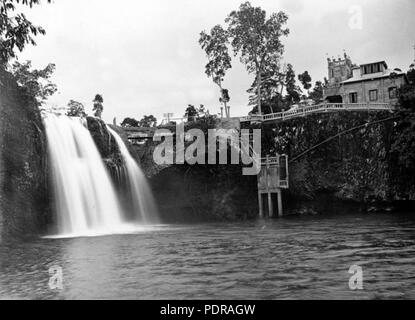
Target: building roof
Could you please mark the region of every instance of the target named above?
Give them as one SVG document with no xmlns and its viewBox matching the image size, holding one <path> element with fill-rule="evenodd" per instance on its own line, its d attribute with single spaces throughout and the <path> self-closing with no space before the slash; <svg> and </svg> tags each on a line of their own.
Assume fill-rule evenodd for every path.
<svg viewBox="0 0 415 320">
<path fill-rule="evenodd" d="M 360 65 L 360 66 L 364 66 L 369 65 L 380 63 L 384 65 L 386 70 L 388 67 L 385 61 L 374 61 L 376 62 L 365 63 Z"/>
<path fill-rule="evenodd" d="M 401 72 L 394 70 L 388 69 L 383 72 L 374 73 L 370 74 L 360 75 L 360 74 L 342 82 L 344 84 L 346 84 L 356 82 L 367 81 L 375 79 L 385 78 L 389 78 L 392 73 L 395 73 L 398 77 L 401 76 L 405 76 L 405 72 Z"/>
</svg>

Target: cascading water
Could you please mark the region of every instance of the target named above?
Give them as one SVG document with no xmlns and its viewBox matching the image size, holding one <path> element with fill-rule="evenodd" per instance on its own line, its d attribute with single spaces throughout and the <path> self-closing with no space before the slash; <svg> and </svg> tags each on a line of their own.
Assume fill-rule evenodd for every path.
<svg viewBox="0 0 415 320">
<path fill-rule="evenodd" d="M 157 209 L 150 189 L 147 182 L 146 178 L 134 159 L 132 157 L 121 137 L 113 130 L 107 126 L 108 131 L 111 133 L 116 141 L 125 164 L 127 182 L 129 186 L 132 204 L 132 209 L 137 219 L 142 223 L 157 223 Z"/>
<path fill-rule="evenodd" d="M 62 236 L 87 236 L 104 234 L 119 233 L 125 230 L 122 214 L 114 189 L 94 142 L 89 132 L 81 123 L 80 118 L 70 118 L 66 116 L 58 116 L 49 113 L 44 119 L 49 148 L 53 181 L 55 193 L 57 210 L 58 233 Z"/>
<path fill-rule="evenodd" d="M 57 210 L 58 233 L 60 237 L 96 236 L 100 235 L 126 233 L 133 233 L 146 230 L 154 227 L 143 225 L 157 222 L 157 211 L 151 191 L 144 175 L 130 154 L 127 148 L 119 135 L 107 126 L 108 131 L 112 134 L 117 143 L 125 164 L 116 174 L 119 183 L 124 178 L 128 186 L 129 201 L 134 215 L 133 219 L 127 219 L 127 213 L 123 211 L 113 185 L 97 148 L 83 120 L 79 118 L 73 118 L 51 114 L 45 114 L 43 118 L 47 135 L 52 173 L 52 179 L 55 192 L 55 199 Z"/>
</svg>

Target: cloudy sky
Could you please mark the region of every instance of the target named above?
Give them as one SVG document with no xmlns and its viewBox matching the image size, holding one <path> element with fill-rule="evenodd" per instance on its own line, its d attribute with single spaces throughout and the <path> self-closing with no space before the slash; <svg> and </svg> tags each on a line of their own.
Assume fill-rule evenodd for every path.
<svg viewBox="0 0 415 320">
<path fill-rule="evenodd" d="M 116 116 L 118 123 L 127 116 L 139 119 L 145 114 L 154 114 L 159 120 L 167 111 L 181 117 L 187 104 L 203 104 L 213 113 L 219 113 L 218 89 L 204 73 L 205 57 L 198 44 L 199 32 L 223 22 L 228 13 L 238 7 L 243 0 L 153 0 L 149 1 L 125 0 L 56 0 L 51 4 L 45 4 L 28 11 L 28 15 L 35 23 L 45 27 L 48 35 L 38 38 L 38 46 L 26 49 L 19 60 L 31 59 L 35 67 L 42 67 L 51 62 L 56 63 L 57 69 L 53 79 L 60 90 L 49 102 L 65 106 L 70 98 L 82 102 L 90 113 L 94 94 L 101 93 L 104 97 L 104 119 L 110 123 Z M 322 79 L 327 73 L 326 55 L 338 57 L 345 49 L 356 64 L 384 59 L 391 68 L 399 67 L 406 70 L 414 58 L 415 0 L 252 0 L 252 4 L 259 5 L 269 13 L 282 10 L 288 13 L 290 34 L 284 42 L 286 47 L 284 61 L 293 64 L 297 73 L 308 70 L 314 81 Z M 225 86 L 230 89 L 232 114 L 239 116 L 249 113 L 246 90 L 253 80 L 238 59 L 233 59 L 233 68 L 226 77 Z M 359 11 L 363 18 L 359 22 Z"/>
</svg>

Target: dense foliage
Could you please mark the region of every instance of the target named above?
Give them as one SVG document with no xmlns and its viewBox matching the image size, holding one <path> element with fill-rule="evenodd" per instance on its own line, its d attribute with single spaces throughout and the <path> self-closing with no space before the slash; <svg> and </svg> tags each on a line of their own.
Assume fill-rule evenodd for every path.
<svg viewBox="0 0 415 320">
<path fill-rule="evenodd" d="M 140 121 L 136 120 L 135 118 L 131 118 L 129 117 L 125 118 L 121 124 L 121 126 L 125 128 L 138 127 L 143 127 L 147 128 L 156 127 L 157 123 L 157 119 L 152 115 L 147 116 L 146 114 Z"/>
<path fill-rule="evenodd" d="M 52 95 L 57 91 L 57 86 L 49 80 L 50 79 L 55 69 L 55 64 L 48 64 L 44 69 L 36 70 L 38 69 L 33 69 L 30 60 L 23 63 L 16 61 L 12 66 L 11 71 L 13 75 L 15 80 L 21 87 L 25 89 L 27 94 L 35 98 L 40 106 Z"/>
<path fill-rule="evenodd" d="M 311 83 L 312 79 L 307 70 L 301 74 L 298 75 L 298 78 L 301 83 L 302 84 L 304 89 L 307 91 L 312 87 Z"/>
<path fill-rule="evenodd" d="M 138 127 L 139 125 L 139 121 L 133 118 L 127 117 L 121 122 L 121 126 L 125 128 L 134 127 Z"/>
<path fill-rule="evenodd" d="M 66 115 L 72 117 L 84 117 L 86 116 L 85 109 L 83 104 L 79 102 L 74 100 L 70 100 L 68 103 L 67 107 L 68 111 L 67 111 Z"/>
<path fill-rule="evenodd" d="M 45 31 L 42 27 L 34 25 L 31 21 L 29 21 L 23 13 L 16 13 L 16 5 L 25 5 L 31 7 L 40 4 L 40 0 L 0 0 L 0 64 L 3 65 L 16 56 L 15 52 L 17 48 L 21 52 L 27 44 L 37 45 L 34 39 L 36 35 L 40 34 L 44 35 Z M 50 4 L 51 0 L 47 0 Z"/>
<path fill-rule="evenodd" d="M 400 108 L 398 112 L 400 118 L 396 123 L 396 131 L 391 149 L 392 160 L 396 163 L 399 169 L 397 174 L 402 177 L 406 176 L 406 181 L 410 180 L 415 183 L 414 176 L 415 178 L 415 83 L 411 83 L 404 86 L 399 90 L 400 97 L 399 102 Z"/>
</svg>

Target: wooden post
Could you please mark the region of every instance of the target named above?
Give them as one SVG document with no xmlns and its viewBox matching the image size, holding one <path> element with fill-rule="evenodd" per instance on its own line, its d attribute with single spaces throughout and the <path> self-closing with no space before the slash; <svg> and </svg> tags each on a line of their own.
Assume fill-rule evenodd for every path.
<svg viewBox="0 0 415 320">
<path fill-rule="evenodd" d="M 278 216 L 281 217 L 283 216 L 283 212 L 282 199 L 282 191 L 280 188 L 277 193 L 278 199 Z"/>
<path fill-rule="evenodd" d="M 263 206 L 262 195 L 260 191 L 258 191 L 258 197 L 259 213 L 259 217 L 262 219 L 264 217 Z"/>
<path fill-rule="evenodd" d="M 274 216 L 273 203 L 272 199 L 272 195 L 269 191 L 268 193 L 268 203 L 269 213 L 269 217 L 272 218 Z"/>
<path fill-rule="evenodd" d="M 286 163 L 285 164 L 286 175 L 287 185 L 287 189 L 289 186 L 289 170 L 288 155 L 285 155 L 285 159 Z"/>
<path fill-rule="evenodd" d="M 272 217 L 273 214 L 272 209 L 272 202 L 270 190 L 269 188 L 270 184 L 270 179 L 269 172 L 270 164 L 269 155 L 267 155 L 266 158 L 266 184 L 268 203 L 268 211 L 269 217 Z"/>
</svg>

